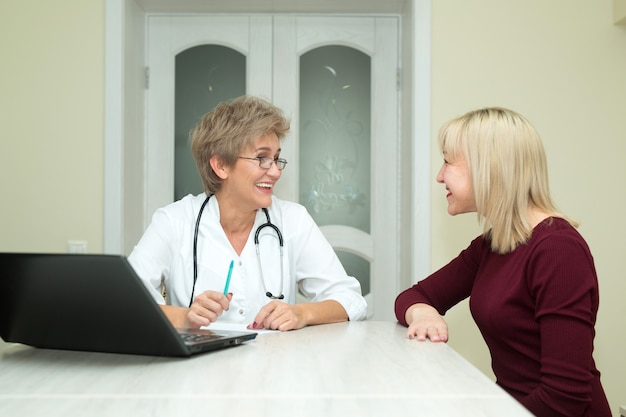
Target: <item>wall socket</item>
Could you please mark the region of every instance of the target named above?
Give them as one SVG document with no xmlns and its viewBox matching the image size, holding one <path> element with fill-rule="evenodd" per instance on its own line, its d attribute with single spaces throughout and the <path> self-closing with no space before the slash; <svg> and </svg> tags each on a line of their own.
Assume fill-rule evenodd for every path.
<svg viewBox="0 0 626 417">
<path fill-rule="evenodd" d="M 87 242 L 85 241 L 74 240 L 71 240 L 67 241 L 67 249 L 68 253 L 81 254 L 85 254 L 87 251 Z"/>
</svg>

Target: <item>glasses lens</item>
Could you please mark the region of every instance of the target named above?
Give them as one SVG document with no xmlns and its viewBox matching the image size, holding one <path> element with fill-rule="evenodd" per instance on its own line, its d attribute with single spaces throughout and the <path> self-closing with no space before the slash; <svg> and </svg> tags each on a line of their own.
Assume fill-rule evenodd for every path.
<svg viewBox="0 0 626 417">
<path fill-rule="evenodd" d="M 255 159 L 259 161 L 259 166 L 264 169 L 268 169 L 272 167 L 272 164 L 276 164 L 276 165 L 279 170 L 283 170 L 287 163 L 288 162 L 284 159 L 280 158 L 276 159 L 261 157 L 255 158 L 251 158 L 241 157 L 239 158 L 248 159 Z"/>
<path fill-rule="evenodd" d="M 271 158 L 258 157 L 259 162 L 259 166 L 264 169 L 269 169 L 272 165 L 273 159 Z"/>
<path fill-rule="evenodd" d="M 272 164 L 276 164 L 277 168 L 280 170 L 284 169 L 285 165 L 286 165 L 287 161 L 283 159 L 262 158 L 258 158 L 260 167 L 264 169 L 268 169 L 272 167 Z"/>
<path fill-rule="evenodd" d="M 288 162 L 284 159 L 277 159 L 273 161 L 276 163 L 276 164 L 279 170 L 283 170 L 285 167 L 287 163 Z"/>
</svg>

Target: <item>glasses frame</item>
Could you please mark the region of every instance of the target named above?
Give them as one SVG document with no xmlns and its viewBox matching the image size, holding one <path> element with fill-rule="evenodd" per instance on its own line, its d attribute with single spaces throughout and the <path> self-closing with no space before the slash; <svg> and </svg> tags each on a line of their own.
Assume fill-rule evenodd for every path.
<svg viewBox="0 0 626 417">
<path fill-rule="evenodd" d="M 265 169 L 270 169 L 274 163 L 278 169 L 282 171 L 285 167 L 287 165 L 288 161 L 282 158 L 260 157 L 246 157 L 240 156 L 237 158 L 249 160 L 254 160 L 258 161 L 260 168 Z M 264 166 L 264 164 L 267 165 L 269 166 Z"/>
</svg>

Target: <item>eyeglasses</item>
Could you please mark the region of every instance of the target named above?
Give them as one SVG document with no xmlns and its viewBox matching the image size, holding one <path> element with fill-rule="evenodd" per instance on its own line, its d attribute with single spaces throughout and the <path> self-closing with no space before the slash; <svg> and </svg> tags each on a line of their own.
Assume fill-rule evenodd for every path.
<svg viewBox="0 0 626 417">
<path fill-rule="evenodd" d="M 259 162 L 259 167 L 264 169 L 268 169 L 272 167 L 272 164 L 276 164 L 276 165 L 279 170 L 283 170 L 288 162 L 285 159 L 279 158 L 274 159 L 269 157 L 253 157 L 255 158 L 247 157 L 243 157 L 239 156 L 240 159 L 255 160 Z"/>
</svg>

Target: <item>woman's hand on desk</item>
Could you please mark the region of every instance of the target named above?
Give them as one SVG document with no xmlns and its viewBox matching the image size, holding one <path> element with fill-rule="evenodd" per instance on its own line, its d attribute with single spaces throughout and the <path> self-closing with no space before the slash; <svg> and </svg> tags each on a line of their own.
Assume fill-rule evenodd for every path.
<svg viewBox="0 0 626 417">
<path fill-rule="evenodd" d="M 309 325 L 313 325 L 339 322 L 343 322 L 349 319 L 347 312 L 340 303 L 334 300 L 296 304 L 288 304 L 284 302 L 274 300 L 262 307 L 257 314 L 252 325 L 247 326 L 249 330 L 262 329 L 268 329 L 284 331 L 299 329 Z"/>
<path fill-rule="evenodd" d="M 248 329 L 252 330 L 259 329 L 268 329 L 284 331 L 303 328 L 307 325 L 301 305 L 291 305 L 281 301 L 274 300 L 262 307 L 257 314 L 252 325 L 248 325 Z"/>
<path fill-rule="evenodd" d="M 228 310 L 230 302 L 232 298 L 232 293 L 230 293 L 226 296 L 219 292 L 213 291 L 205 291 L 196 297 L 187 312 L 185 319 L 186 323 L 188 323 L 190 328 L 196 328 L 209 325 L 211 323 L 216 321 L 223 311 Z"/>
<path fill-rule="evenodd" d="M 448 342 L 448 328 L 446 323 L 437 310 L 429 305 L 420 303 L 413 305 L 407 309 L 405 317 L 408 324 L 407 337 L 410 339 L 416 339 L 423 342 L 427 338 L 434 342 Z"/>
<path fill-rule="evenodd" d="M 165 305 L 160 306 L 174 327 L 179 328 L 198 328 L 209 325 L 217 320 L 224 310 L 228 310 L 232 296 L 231 292 L 226 296 L 219 292 L 213 291 L 206 291 L 194 298 L 192 305 L 188 308 Z"/>
</svg>

